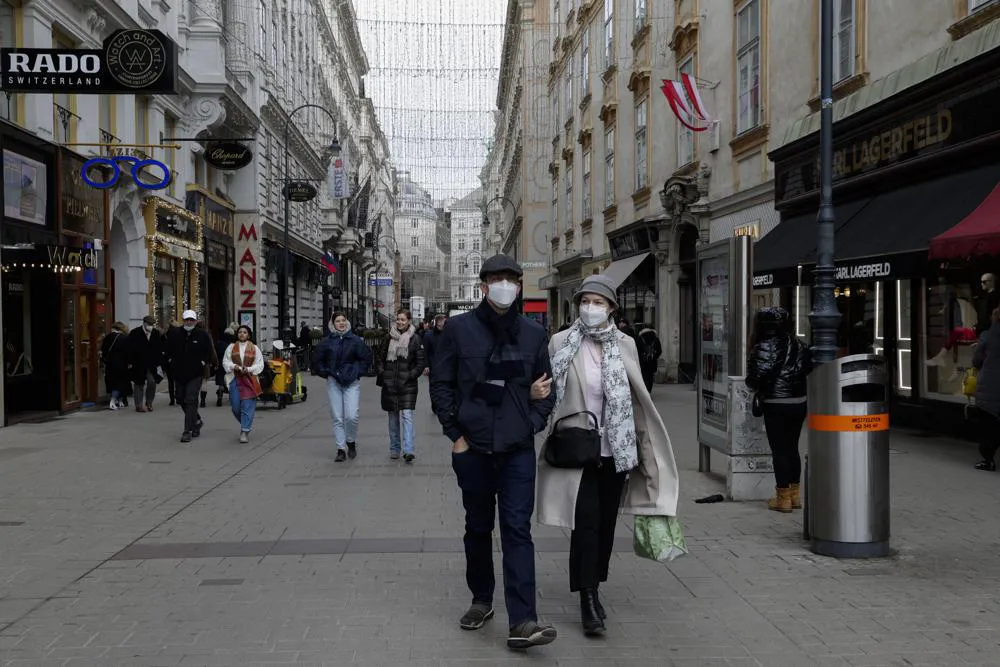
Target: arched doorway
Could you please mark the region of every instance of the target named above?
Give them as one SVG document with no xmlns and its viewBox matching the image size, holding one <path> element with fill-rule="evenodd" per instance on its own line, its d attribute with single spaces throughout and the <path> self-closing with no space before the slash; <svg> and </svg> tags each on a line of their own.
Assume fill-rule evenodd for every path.
<svg viewBox="0 0 1000 667">
<path fill-rule="evenodd" d="M 678 277 L 679 299 L 678 313 L 679 331 L 678 383 L 691 383 L 695 381 L 697 367 L 698 337 L 699 332 L 697 306 L 697 273 L 696 269 L 697 245 L 699 238 L 698 230 L 694 225 L 684 224 L 679 233 L 678 252 L 680 273 Z"/>
</svg>

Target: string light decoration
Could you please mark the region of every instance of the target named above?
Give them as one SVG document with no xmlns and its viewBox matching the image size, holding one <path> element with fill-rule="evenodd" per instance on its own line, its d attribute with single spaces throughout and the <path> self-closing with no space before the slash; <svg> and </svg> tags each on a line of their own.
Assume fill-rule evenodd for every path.
<svg viewBox="0 0 1000 667">
<path fill-rule="evenodd" d="M 197 311 L 199 301 L 201 276 L 200 265 L 203 260 L 203 222 L 200 216 L 185 208 L 176 205 L 162 198 L 155 196 L 148 196 L 141 200 L 147 216 L 152 216 L 153 233 L 147 235 L 148 259 L 147 277 L 149 300 L 154 316 L 159 312 L 159 305 L 156 298 L 155 271 L 155 262 L 157 253 L 181 260 L 184 271 L 191 269 L 194 274 L 190 275 L 189 288 L 189 306 Z M 156 227 L 156 216 L 164 213 L 171 216 L 181 217 L 194 225 L 197 243 L 160 232 Z M 178 256 L 177 248 L 186 250 L 185 256 Z M 178 307 L 175 301 L 175 312 Z"/>
<path fill-rule="evenodd" d="M 76 266 L 71 266 L 55 264 L 32 262 L 12 262 L 14 263 L 5 264 L 0 267 L 0 271 L 7 272 L 18 270 L 35 269 L 50 270 L 56 273 L 73 273 L 83 271 L 82 267 Z"/>
</svg>

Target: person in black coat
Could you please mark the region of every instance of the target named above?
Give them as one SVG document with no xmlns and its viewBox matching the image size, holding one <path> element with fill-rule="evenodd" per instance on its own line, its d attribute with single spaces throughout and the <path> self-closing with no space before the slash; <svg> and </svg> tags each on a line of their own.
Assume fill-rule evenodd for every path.
<svg viewBox="0 0 1000 667">
<path fill-rule="evenodd" d="M 650 327 L 641 328 L 636 339 L 641 370 L 647 391 L 652 391 L 659 359 L 662 354 L 662 345 L 654 329 Z"/>
<path fill-rule="evenodd" d="M 418 392 L 418 381 L 426 365 L 425 351 L 411 321 L 410 311 L 400 309 L 397 313 L 395 325 L 389 331 L 391 339 L 384 354 L 376 360 L 377 381 L 381 388 L 381 407 L 387 412 L 390 444 L 390 459 L 399 459 L 401 451 L 404 461 L 409 465 L 414 459 L 414 413 Z"/>
<path fill-rule="evenodd" d="M 211 338 L 205 330 L 197 327 L 197 314 L 191 309 L 183 312 L 183 326 L 168 333 L 166 348 L 166 356 L 184 408 L 185 422 L 181 442 L 188 443 L 194 437 L 198 437 L 203 423 L 198 412 L 199 394 L 208 369 L 211 368 L 214 354 Z"/>
<path fill-rule="evenodd" d="M 765 428 L 772 454 L 777 496 L 768 502 L 769 509 L 782 512 L 790 512 L 801 507 L 799 488 L 801 473 L 801 460 L 799 450 L 799 439 L 807 412 L 807 377 L 812 369 L 811 351 L 807 345 L 793 335 L 790 315 L 783 307 L 770 307 L 759 310 L 756 316 L 753 338 L 754 343 L 749 356 L 746 384 L 761 402 Z"/>
<path fill-rule="evenodd" d="M 128 367 L 129 379 L 134 385 L 134 392 L 137 412 L 151 412 L 158 382 L 163 378 L 158 377 L 157 368 L 164 364 L 164 344 L 163 337 L 155 327 L 155 318 L 151 315 L 145 315 L 141 326 L 133 329 L 128 335 Z"/>
<path fill-rule="evenodd" d="M 1000 445 L 1000 308 L 992 310 L 990 321 L 991 325 L 982 335 L 974 353 L 973 365 L 978 371 L 976 384 L 975 403 L 979 432 L 979 449 L 982 460 L 974 467 L 979 470 L 996 471 L 995 455 Z"/>
<path fill-rule="evenodd" d="M 437 343 L 447 322 L 447 317 L 443 314 L 439 314 L 434 317 L 433 326 L 423 335 L 423 343 L 428 370 L 432 369 L 436 344 Z"/>
<path fill-rule="evenodd" d="M 115 322 L 102 342 L 100 353 L 100 358 L 104 365 L 106 389 L 110 396 L 109 409 L 114 410 L 127 406 L 127 397 L 129 393 L 129 386 L 127 364 L 127 326 L 120 322 Z"/>
</svg>

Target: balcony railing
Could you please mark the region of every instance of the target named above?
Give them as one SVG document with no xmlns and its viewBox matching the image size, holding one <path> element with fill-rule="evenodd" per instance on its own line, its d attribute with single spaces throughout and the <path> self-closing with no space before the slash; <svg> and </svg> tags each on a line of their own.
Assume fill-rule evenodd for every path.
<svg viewBox="0 0 1000 667">
<path fill-rule="evenodd" d="M 69 109 L 53 102 L 54 116 L 54 125 L 53 130 L 54 140 L 58 143 L 67 143 L 71 141 L 75 128 L 73 124 L 82 118 Z"/>
</svg>

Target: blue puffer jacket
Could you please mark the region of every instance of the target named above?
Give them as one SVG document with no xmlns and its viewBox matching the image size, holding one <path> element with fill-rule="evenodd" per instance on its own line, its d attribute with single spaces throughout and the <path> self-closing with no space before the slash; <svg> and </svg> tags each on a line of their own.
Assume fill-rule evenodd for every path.
<svg viewBox="0 0 1000 667">
<path fill-rule="evenodd" d="M 473 310 L 451 318 L 443 330 L 435 335 L 435 357 L 431 372 L 430 390 L 433 407 L 443 427 L 444 434 L 453 442 L 464 436 L 470 448 L 480 451 L 498 453 L 533 447 L 535 434 L 543 430 L 554 405 L 554 394 L 543 400 L 532 401 L 530 397 L 530 384 L 544 374 L 552 376 L 547 337 L 541 325 L 522 317 L 518 320 L 515 336 L 525 365 L 523 376 L 507 382 L 500 405 L 491 406 L 479 398 L 474 398 L 474 388 L 485 376 L 494 344 L 494 334 Z"/>
<path fill-rule="evenodd" d="M 372 357 L 370 349 L 363 340 L 349 330 L 346 334 L 331 333 L 321 341 L 313 355 L 316 375 L 327 379 L 334 378 L 341 387 L 350 386 L 360 379 L 370 364 Z"/>
</svg>

